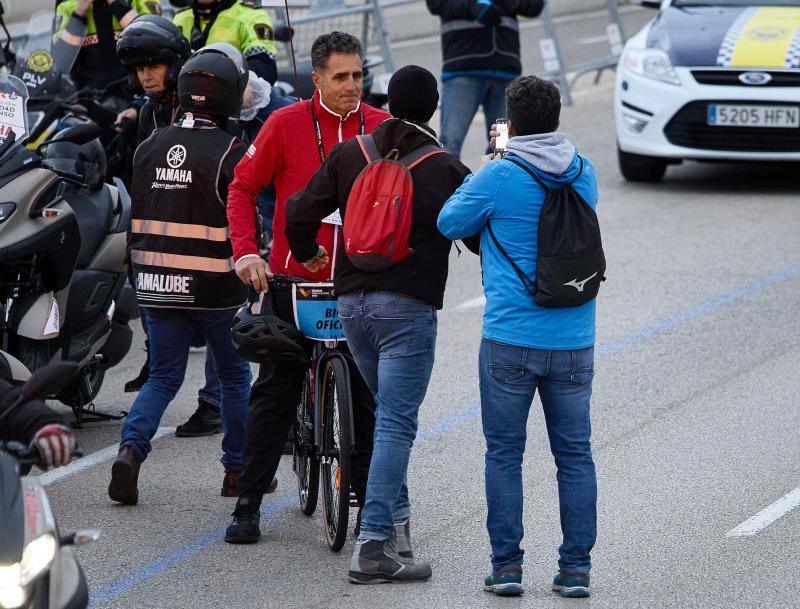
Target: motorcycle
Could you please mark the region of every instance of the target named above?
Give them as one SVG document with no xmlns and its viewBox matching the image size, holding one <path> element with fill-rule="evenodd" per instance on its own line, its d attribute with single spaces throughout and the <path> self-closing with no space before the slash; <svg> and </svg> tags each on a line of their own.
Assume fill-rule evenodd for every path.
<svg viewBox="0 0 800 609">
<path fill-rule="evenodd" d="M 7 609 L 84 609 L 88 604 L 88 588 L 85 576 L 70 547 L 88 543 L 99 538 L 99 531 L 87 530 L 61 535 L 44 488 L 35 477 L 25 475 L 40 459 L 37 450 L 15 442 L 0 443 L 0 607 Z M 59 390 L 76 373 L 77 365 L 63 362 L 39 370 L 30 377 L 12 408 L 23 407 L 31 401 L 40 399 Z"/>
<path fill-rule="evenodd" d="M 136 121 L 130 120 L 120 125 L 115 124 L 118 113 L 129 107 L 132 97 L 126 80 L 108 84 L 102 91 L 87 86 L 77 87 L 69 75 L 81 48 L 53 38 L 55 12 L 45 10 L 34 13 L 28 21 L 26 33 L 12 54 L 8 49 L 5 59 L 10 71 L 25 83 L 29 96 L 28 110 L 30 135 L 27 147 L 34 150 L 61 130 L 79 124 L 94 123 L 103 130 L 100 138 L 107 154 L 109 179 L 120 177 L 125 184 L 129 184 L 132 153 L 135 148 Z M 2 15 L 0 11 L 0 27 L 5 30 Z"/>
<path fill-rule="evenodd" d="M 99 138 L 99 127 L 89 124 L 74 125 L 59 132 L 56 138 L 39 145 L 42 156 L 23 146 L 29 135 L 28 116 L 25 110 L 28 96 L 24 83 L 12 75 L 0 75 L 0 377 L 16 382 L 26 381 L 32 372 L 57 359 L 76 361 L 81 369 L 76 379 L 52 397 L 69 406 L 75 414 L 77 427 L 90 420 L 118 419 L 124 416 L 96 412 L 93 401 L 101 387 L 107 370 L 120 362 L 129 351 L 133 337 L 129 322 L 139 316 L 135 295 L 127 280 L 126 234 L 130 224 L 130 197 L 120 179 L 92 191 L 83 182 L 83 178 L 49 159 L 47 151 L 55 142 L 80 146 Z"/>
</svg>

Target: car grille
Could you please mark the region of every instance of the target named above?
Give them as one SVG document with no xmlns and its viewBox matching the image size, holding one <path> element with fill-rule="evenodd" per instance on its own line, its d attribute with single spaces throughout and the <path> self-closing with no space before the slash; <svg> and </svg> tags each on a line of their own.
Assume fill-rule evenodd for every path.
<svg viewBox="0 0 800 609">
<path fill-rule="evenodd" d="M 709 103 L 747 104 L 744 100 L 726 101 L 716 100 L 712 101 L 695 101 L 684 106 L 670 121 L 664 129 L 665 137 L 674 145 L 690 148 L 750 152 L 800 152 L 800 128 L 729 127 L 708 126 L 707 121 L 707 107 Z M 786 103 L 758 101 L 756 105 L 786 105 Z"/>
<path fill-rule="evenodd" d="M 742 70 L 693 70 L 692 75 L 698 83 L 708 85 L 731 86 L 745 86 L 757 88 L 768 87 L 800 87 L 800 70 L 792 71 Z M 768 73 L 773 78 L 769 82 L 763 85 L 746 85 L 739 80 L 739 76 L 744 73 L 753 71 Z"/>
</svg>

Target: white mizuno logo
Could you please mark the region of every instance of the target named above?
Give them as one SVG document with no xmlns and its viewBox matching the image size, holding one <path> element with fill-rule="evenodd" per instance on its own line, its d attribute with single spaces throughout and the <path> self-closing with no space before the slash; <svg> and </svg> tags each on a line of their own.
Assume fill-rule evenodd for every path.
<svg viewBox="0 0 800 609">
<path fill-rule="evenodd" d="M 584 280 L 580 281 L 576 278 L 562 285 L 566 286 L 570 286 L 574 287 L 577 291 L 583 293 L 584 289 L 586 283 L 598 275 L 596 271 L 595 273 L 591 275 Z"/>
<path fill-rule="evenodd" d="M 372 207 L 374 208 L 380 205 L 381 204 L 380 201 L 376 200 L 373 204 Z"/>
</svg>

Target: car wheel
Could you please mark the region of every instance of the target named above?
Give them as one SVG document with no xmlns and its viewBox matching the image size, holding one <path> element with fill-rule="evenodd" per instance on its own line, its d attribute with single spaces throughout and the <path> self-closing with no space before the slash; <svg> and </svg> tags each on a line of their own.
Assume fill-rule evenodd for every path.
<svg viewBox="0 0 800 609">
<path fill-rule="evenodd" d="M 618 148 L 618 158 L 620 170 L 625 179 L 632 182 L 655 182 L 659 181 L 664 177 L 667 167 L 667 161 L 656 157 L 641 155 L 625 152 Z"/>
</svg>

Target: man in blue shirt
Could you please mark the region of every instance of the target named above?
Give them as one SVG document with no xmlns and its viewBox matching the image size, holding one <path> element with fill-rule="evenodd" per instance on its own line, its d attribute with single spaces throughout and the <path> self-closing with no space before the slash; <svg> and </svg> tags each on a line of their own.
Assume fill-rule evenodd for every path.
<svg viewBox="0 0 800 609">
<path fill-rule="evenodd" d="M 556 461 L 563 541 L 559 549 L 559 568 L 552 585 L 562 596 L 589 597 L 590 552 L 596 539 L 596 480 L 590 442 L 590 399 L 594 367 L 595 301 L 571 308 L 544 308 L 536 304 L 507 259 L 500 252 L 485 229 L 489 223 L 500 245 L 527 276 L 535 280 L 538 225 L 547 190 L 516 163 L 498 157 L 468 179 L 446 203 L 438 218 L 438 228 L 448 239 L 459 239 L 481 231 L 481 250 L 486 303 L 479 362 L 483 429 L 487 444 L 485 477 L 488 508 L 487 526 L 492 548 L 492 574 L 485 578 L 485 589 L 500 595 L 522 594 L 522 461 L 525 447 L 527 418 L 536 389 L 540 393 L 552 452 Z M 533 170 L 548 188 L 557 189 L 570 183 L 589 206 L 595 208 L 598 197 L 595 168 L 558 130 L 561 101 L 557 86 L 533 76 L 517 78 L 506 90 L 509 132 L 508 152 Z"/>
</svg>

